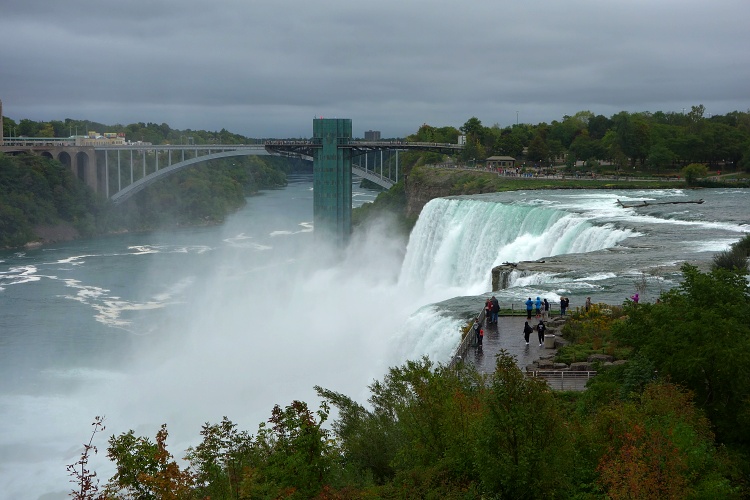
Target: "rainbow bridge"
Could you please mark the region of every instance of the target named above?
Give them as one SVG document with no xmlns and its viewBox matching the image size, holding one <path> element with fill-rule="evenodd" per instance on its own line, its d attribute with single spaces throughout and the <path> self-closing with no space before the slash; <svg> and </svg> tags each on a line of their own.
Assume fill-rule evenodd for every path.
<svg viewBox="0 0 750 500">
<path fill-rule="evenodd" d="M 313 120 L 313 137 L 309 140 L 271 140 L 248 144 L 175 145 L 129 144 L 110 144 L 105 141 L 92 145 L 77 145 L 73 138 L 45 138 L 5 137 L 0 140 L 0 152 L 7 154 L 35 154 L 58 160 L 72 170 L 74 175 L 98 193 L 117 203 L 121 203 L 150 185 L 180 170 L 203 162 L 236 156 L 257 155 L 276 155 L 299 158 L 313 161 L 314 189 L 314 221 L 317 234 L 328 233 L 328 237 L 344 244 L 351 233 L 352 173 L 389 190 L 398 180 L 398 152 L 411 150 L 430 151 L 445 154 L 455 154 L 463 149 L 464 145 L 398 141 L 361 141 L 352 139 L 352 119 L 320 119 Z M 387 151 L 396 155 L 395 170 L 391 167 L 385 172 L 383 166 L 383 154 Z M 378 173 L 377 155 L 367 155 L 373 152 L 380 152 L 380 169 Z M 375 156 L 371 166 L 367 159 Z"/>
</svg>

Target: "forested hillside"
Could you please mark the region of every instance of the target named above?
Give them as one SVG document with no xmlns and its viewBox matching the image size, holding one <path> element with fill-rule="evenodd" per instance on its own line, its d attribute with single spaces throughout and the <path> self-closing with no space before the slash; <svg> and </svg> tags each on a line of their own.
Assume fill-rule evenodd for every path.
<svg viewBox="0 0 750 500">
<path fill-rule="evenodd" d="M 94 234 L 97 230 L 96 226 L 97 216 L 102 208 L 102 203 L 85 185 L 73 177 L 72 173 L 61 164 L 42 157 L 25 155 L 16 157 L 0 154 L 0 247 L 16 247 L 37 239 L 37 229 L 44 226 L 54 226 L 66 223 L 74 234 L 87 235 Z"/>
</svg>

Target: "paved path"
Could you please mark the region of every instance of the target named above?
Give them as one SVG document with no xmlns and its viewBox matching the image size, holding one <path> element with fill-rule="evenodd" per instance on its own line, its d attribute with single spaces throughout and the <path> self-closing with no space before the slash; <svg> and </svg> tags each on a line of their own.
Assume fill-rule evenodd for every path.
<svg viewBox="0 0 750 500">
<path fill-rule="evenodd" d="M 496 356 L 503 348 L 515 358 L 518 366 L 525 374 L 527 367 L 540 358 L 553 359 L 557 349 L 548 349 L 543 346 L 539 347 L 538 336 L 535 330 L 530 336 L 529 346 L 524 343 L 523 328 L 526 320 L 526 316 L 501 316 L 498 320 L 498 325 L 484 325 L 485 334 L 482 347 L 470 346 L 465 358 L 466 362 L 473 363 L 481 373 L 492 373 L 495 369 Z M 566 372 L 547 373 L 545 377 L 552 389 L 561 390 L 584 390 L 587 379 L 584 373 Z M 528 322 L 533 328 L 539 321 L 533 318 Z"/>
<path fill-rule="evenodd" d="M 554 354 L 555 350 L 539 347 L 537 331 L 531 333 L 529 345 L 524 344 L 523 328 L 526 320 L 526 316 L 501 316 L 498 320 L 498 325 L 484 325 L 485 332 L 482 349 L 471 346 L 466 355 L 466 360 L 473 363 L 481 373 L 490 373 L 494 371 L 496 355 L 502 348 L 516 358 L 518 366 L 523 371 L 542 355 Z M 534 326 L 539 322 L 533 318 L 528 324 Z"/>
</svg>

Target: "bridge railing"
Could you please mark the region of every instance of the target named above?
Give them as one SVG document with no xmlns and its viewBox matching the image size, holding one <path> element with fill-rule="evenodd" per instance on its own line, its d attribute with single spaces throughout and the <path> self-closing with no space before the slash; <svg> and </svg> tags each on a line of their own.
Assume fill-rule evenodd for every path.
<svg viewBox="0 0 750 500">
<path fill-rule="evenodd" d="M 6 146 L 75 146 L 75 138 L 52 138 L 30 137 L 19 137 L 16 136 L 12 137 L 3 137 L 3 145 Z"/>
</svg>

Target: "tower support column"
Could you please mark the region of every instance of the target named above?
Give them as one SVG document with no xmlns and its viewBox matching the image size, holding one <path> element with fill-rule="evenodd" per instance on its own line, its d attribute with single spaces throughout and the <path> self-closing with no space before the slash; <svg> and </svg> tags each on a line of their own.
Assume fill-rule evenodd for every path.
<svg viewBox="0 0 750 500">
<path fill-rule="evenodd" d="M 352 119 L 320 119 L 313 120 L 313 140 L 322 146 L 315 149 L 313 174 L 314 180 L 313 215 L 316 239 L 334 241 L 340 245 L 346 244 L 351 234 L 352 190 L 351 149 L 339 147 L 350 142 L 352 138 Z"/>
</svg>

